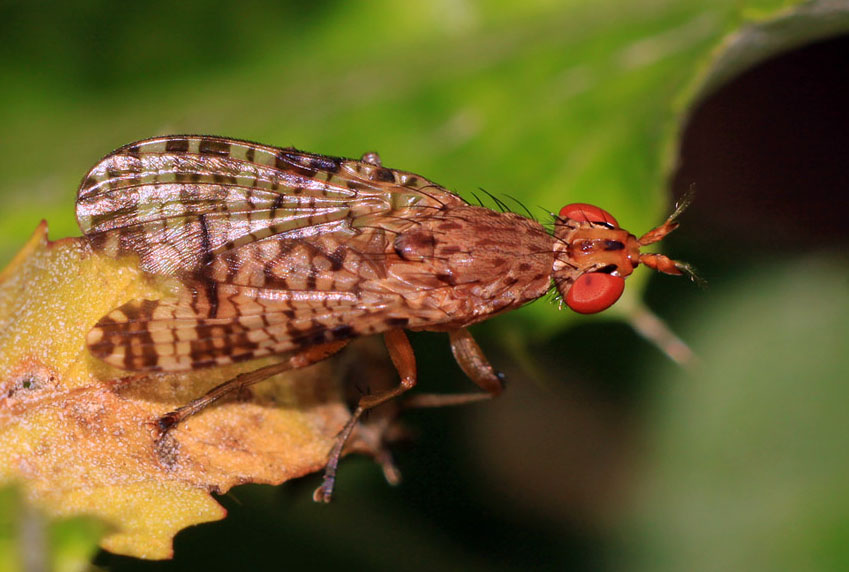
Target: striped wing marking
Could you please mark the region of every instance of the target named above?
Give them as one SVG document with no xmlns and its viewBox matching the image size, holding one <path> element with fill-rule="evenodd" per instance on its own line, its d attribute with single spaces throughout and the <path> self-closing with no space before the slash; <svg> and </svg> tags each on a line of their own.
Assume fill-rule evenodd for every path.
<svg viewBox="0 0 849 572">
<path fill-rule="evenodd" d="M 94 249 L 113 257 L 136 253 L 146 273 L 181 276 L 186 290 L 173 300 L 129 302 L 100 319 L 86 340 L 93 355 L 123 369 L 181 371 L 234 362 L 405 326 L 404 299 L 387 282 L 386 256 L 391 255 L 393 237 L 418 217 L 450 205 L 465 204 L 459 197 L 416 175 L 356 161 L 323 156 L 226 139 L 188 136 L 153 139 L 121 148 L 98 163 L 84 179 L 77 198 L 78 223 Z"/>
</svg>

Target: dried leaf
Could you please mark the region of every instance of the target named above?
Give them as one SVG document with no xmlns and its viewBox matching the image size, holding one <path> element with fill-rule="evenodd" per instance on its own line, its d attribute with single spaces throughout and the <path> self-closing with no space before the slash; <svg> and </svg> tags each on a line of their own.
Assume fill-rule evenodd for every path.
<svg viewBox="0 0 849 572">
<path fill-rule="evenodd" d="M 82 239 L 47 240 L 47 225 L 43 221 L 22 251 L 0 275 L 0 485 L 17 480 L 29 501 L 51 516 L 93 515 L 107 522 L 112 531 L 100 541 L 103 548 L 116 553 L 154 559 L 170 557 L 173 534 L 190 525 L 224 518 L 225 510 L 212 499 L 210 492 L 224 492 L 238 483 L 277 483 L 321 469 L 337 432 L 350 416 L 339 388 L 338 368 L 328 361 L 254 386 L 248 393 L 215 405 L 186 421 L 157 443 L 154 420 L 236 374 L 270 362 L 259 362 L 171 375 L 137 375 L 107 366 L 90 356 L 84 345 L 85 334 L 100 317 L 129 299 L 159 299 L 167 288 L 142 276 L 133 259 L 116 261 L 91 254 Z M 362 438 L 352 447 L 375 453 Z"/>
</svg>

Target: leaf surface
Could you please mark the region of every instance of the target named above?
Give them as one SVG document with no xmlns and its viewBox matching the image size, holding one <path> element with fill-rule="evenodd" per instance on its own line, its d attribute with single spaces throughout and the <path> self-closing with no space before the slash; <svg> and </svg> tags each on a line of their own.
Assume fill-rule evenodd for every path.
<svg viewBox="0 0 849 572">
<path fill-rule="evenodd" d="M 100 544 L 112 552 L 148 558 L 168 558 L 173 535 L 186 526 L 223 518 L 225 513 L 209 492 L 224 492 L 240 482 L 278 483 L 322 468 L 335 435 L 349 415 L 338 388 L 339 377 L 329 361 L 256 386 L 187 420 L 160 440 L 153 423 L 158 417 L 243 371 L 271 362 L 256 362 L 180 375 L 136 375 L 107 366 L 90 356 L 84 345 L 85 334 L 98 318 L 125 301 L 136 298 L 158 299 L 168 289 L 142 277 L 133 260 L 115 261 L 91 254 L 79 238 L 48 242 L 46 223 L 42 223 L 21 253 L 0 276 L 0 483 L 19 482 L 27 499 L 52 516 L 95 515 L 110 524 L 111 531 Z"/>
</svg>

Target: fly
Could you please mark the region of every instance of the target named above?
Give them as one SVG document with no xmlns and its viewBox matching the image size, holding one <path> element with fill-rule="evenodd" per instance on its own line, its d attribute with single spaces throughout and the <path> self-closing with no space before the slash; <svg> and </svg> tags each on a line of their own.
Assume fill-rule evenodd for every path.
<svg viewBox="0 0 849 572">
<path fill-rule="evenodd" d="M 614 304 L 624 290 L 624 280 L 640 263 L 667 274 L 691 273 L 688 266 L 660 254 L 640 252 L 642 247 L 657 242 L 677 227 L 682 204 L 663 224 L 639 238 L 620 228 L 616 219 L 599 206 L 569 203 L 555 216 L 553 234 L 532 218 L 469 204 L 455 194 L 417 174 L 385 168 L 375 152 L 356 161 L 218 137 L 165 136 L 132 143 L 104 157 L 83 179 L 76 202 L 77 221 L 93 250 L 111 257 L 137 255 L 144 273 L 175 277 L 186 286 L 179 295 L 161 300 L 133 300 L 104 315 L 87 335 L 86 343 L 93 356 L 121 369 L 140 372 L 183 372 L 280 354 L 282 361 L 240 375 L 157 420 L 162 434 L 223 396 L 286 370 L 304 367 L 335 354 L 355 337 L 382 334 L 401 381 L 395 388 L 363 396 L 330 452 L 323 482 L 315 494 L 316 500 L 329 502 L 342 449 L 363 412 L 412 389 L 417 379 L 414 353 L 404 330 L 447 331 L 455 358 L 465 374 L 484 391 L 465 398 L 446 396 L 446 403 L 494 397 L 503 391 L 502 381 L 468 331 L 468 326 L 531 302 L 554 288 L 562 303 L 579 313 L 596 313 Z"/>
</svg>

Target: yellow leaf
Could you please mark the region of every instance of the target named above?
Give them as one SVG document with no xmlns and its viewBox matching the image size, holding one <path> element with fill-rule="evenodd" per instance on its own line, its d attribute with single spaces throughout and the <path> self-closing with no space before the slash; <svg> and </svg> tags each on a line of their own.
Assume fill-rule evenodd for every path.
<svg viewBox="0 0 849 572">
<path fill-rule="evenodd" d="M 209 493 L 224 492 L 238 483 L 277 483 L 321 469 L 336 434 L 349 417 L 340 389 L 339 368 L 326 361 L 258 385 L 183 422 L 160 440 L 154 424 L 157 418 L 240 373 L 272 362 L 267 360 L 182 374 L 141 375 L 115 369 L 93 358 L 85 348 L 84 337 L 97 320 L 122 303 L 135 299 L 158 299 L 166 293 L 162 286 L 143 276 L 133 259 L 114 260 L 92 254 L 82 238 L 48 242 L 46 225 L 43 221 L 22 251 L 0 275 L 0 485 L 16 481 L 29 501 L 51 516 L 93 515 L 107 522 L 111 531 L 100 541 L 104 548 L 116 553 L 154 559 L 171 557 L 173 535 L 186 526 L 224 518 L 225 512 Z M 374 453 L 362 437 L 351 448 Z"/>
</svg>

